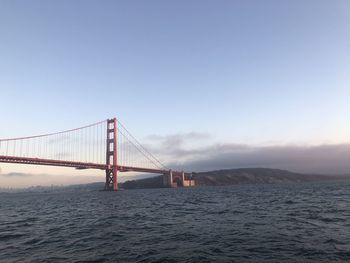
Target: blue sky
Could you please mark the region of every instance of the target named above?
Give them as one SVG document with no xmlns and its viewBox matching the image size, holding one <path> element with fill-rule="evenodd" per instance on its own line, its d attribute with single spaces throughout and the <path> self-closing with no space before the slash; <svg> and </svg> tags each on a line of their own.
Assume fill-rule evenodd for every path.
<svg viewBox="0 0 350 263">
<path fill-rule="evenodd" d="M 10 137 L 57 131 L 75 127 L 116 116 L 141 140 L 151 135 L 163 136 L 195 132 L 208 135 L 217 142 L 259 145 L 346 143 L 350 141 L 349 77 L 350 63 L 350 2 L 333 0 L 325 1 L 300 0 L 286 1 L 100 1 L 34 1 L 0 0 L 0 80 L 1 112 L 0 137 Z"/>
</svg>

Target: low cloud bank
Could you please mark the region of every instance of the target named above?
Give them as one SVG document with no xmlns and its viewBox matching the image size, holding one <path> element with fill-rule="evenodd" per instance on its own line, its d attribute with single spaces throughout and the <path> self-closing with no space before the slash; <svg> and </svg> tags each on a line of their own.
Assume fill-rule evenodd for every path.
<svg viewBox="0 0 350 263">
<path fill-rule="evenodd" d="M 303 147 L 301 146 L 281 146 L 259 147 L 252 147 L 248 146 L 244 149 L 225 147 L 224 148 L 215 146 L 206 149 L 207 156 L 203 156 L 191 159 L 182 163 L 185 168 L 196 171 L 202 171 L 218 169 L 249 167 L 260 167 L 286 169 L 297 172 L 309 173 L 338 174 L 350 173 L 350 144 L 342 145 L 327 145 Z M 179 164 L 173 163 L 177 167 Z"/>
<path fill-rule="evenodd" d="M 36 185 L 44 186 L 57 185 L 55 186 L 64 185 L 81 184 L 101 181 L 105 180 L 103 176 L 86 176 L 78 175 L 80 176 L 74 175 L 57 175 L 43 174 L 21 173 L 2 173 L 0 176 L 0 188 L 24 188 L 32 186 L 38 186 Z"/>
<path fill-rule="evenodd" d="M 158 145 L 152 149 L 156 155 L 168 160 L 167 166 L 178 169 L 183 169 L 191 171 L 205 171 L 221 169 L 240 168 L 259 167 L 285 169 L 297 172 L 306 173 L 335 174 L 343 174 L 350 173 L 350 144 L 319 145 L 317 146 L 296 146 L 292 145 L 280 146 L 253 146 L 244 144 L 214 143 L 208 144 L 209 137 L 201 134 L 197 139 L 208 146 L 198 146 L 198 140 L 196 143 L 198 147 L 186 147 L 195 136 L 195 132 L 190 134 L 174 135 L 153 139 L 154 142 L 158 142 Z"/>
<path fill-rule="evenodd" d="M 67 175 L 39 174 L 30 173 L 10 172 L 12 173 L 4 173 L 0 174 L 0 188 L 9 188 L 7 187 L 16 188 L 24 188 L 37 185 L 44 186 L 48 186 L 53 185 L 57 186 L 64 185 L 81 184 L 99 182 L 104 182 L 106 176 L 102 173 L 94 176 L 92 175 L 73 175 L 75 174 Z M 154 176 L 153 174 L 148 174 L 122 173 L 118 174 L 118 181 L 123 182 L 128 180 L 132 180 L 146 178 Z"/>
<path fill-rule="evenodd" d="M 16 172 L 6 173 L 2 174 L 0 170 L 0 176 L 5 177 L 28 177 L 32 176 L 32 174 L 26 173 L 22 173 Z"/>
</svg>

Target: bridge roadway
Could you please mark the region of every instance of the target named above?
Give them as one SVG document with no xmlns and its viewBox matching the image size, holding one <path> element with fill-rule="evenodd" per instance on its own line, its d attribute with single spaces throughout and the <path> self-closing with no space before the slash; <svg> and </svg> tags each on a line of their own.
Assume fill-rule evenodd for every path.
<svg viewBox="0 0 350 263">
<path fill-rule="evenodd" d="M 42 165 L 75 168 L 79 170 L 90 169 L 94 169 L 105 170 L 109 168 L 107 164 L 87 163 L 83 162 L 67 161 L 53 160 L 49 159 L 31 158 L 26 157 L 4 156 L 0 156 L 0 163 L 12 163 L 19 164 Z M 180 176 L 183 172 L 178 171 L 164 170 L 157 169 L 145 168 L 126 166 L 117 166 L 118 172 L 139 172 L 150 173 L 169 175 L 171 172 L 172 176 Z M 189 177 L 191 176 L 191 173 L 184 173 L 184 176 Z"/>
</svg>

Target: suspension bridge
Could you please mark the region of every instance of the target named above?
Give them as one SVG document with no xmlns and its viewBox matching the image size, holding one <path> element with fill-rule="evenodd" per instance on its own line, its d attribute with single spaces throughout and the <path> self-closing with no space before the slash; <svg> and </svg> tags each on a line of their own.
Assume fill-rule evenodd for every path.
<svg viewBox="0 0 350 263">
<path fill-rule="evenodd" d="M 105 170 L 105 190 L 112 191 L 118 190 L 118 172 L 137 172 L 159 174 L 163 174 L 163 183 L 165 187 L 190 186 L 194 185 L 191 174 L 180 171 L 174 171 L 168 168 L 164 165 L 141 144 L 116 118 L 112 118 L 79 128 L 54 133 L 25 137 L 4 139 L 0 139 L 0 162 L 33 165 L 39 165 L 69 167 L 81 170 L 86 169 Z"/>
</svg>

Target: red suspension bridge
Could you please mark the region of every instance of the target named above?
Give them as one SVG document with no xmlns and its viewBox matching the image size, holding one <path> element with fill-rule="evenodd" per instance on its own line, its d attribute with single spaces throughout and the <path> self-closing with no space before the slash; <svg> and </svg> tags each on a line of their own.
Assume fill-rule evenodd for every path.
<svg viewBox="0 0 350 263">
<path fill-rule="evenodd" d="M 164 165 L 136 140 L 134 136 L 115 118 L 78 128 L 65 131 L 35 136 L 5 139 L 0 139 L 0 162 L 9 163 L 69 167 L 80 169 L 94 169 L 105 170 L 106 181 L 105 182 L 105 190 L 118 190 L 118 182 L 117 178 L 118 172 L 141 172 L 148 173 L 163 174 L 163 184 L 168 187 L 183 186 L 190 186 L 195 184 L 191 179 L 191 174 L 177 171 L 173 171 Z"/>
</svg>

